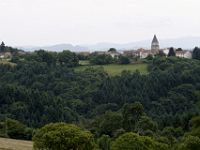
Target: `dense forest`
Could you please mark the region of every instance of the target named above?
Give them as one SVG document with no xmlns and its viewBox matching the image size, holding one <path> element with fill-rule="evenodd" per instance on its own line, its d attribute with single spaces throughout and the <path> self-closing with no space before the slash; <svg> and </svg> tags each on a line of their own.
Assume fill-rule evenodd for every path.
<svg viewBox="0 0 200 150">
<path fill-rule="evenodd" d="M 188 59 L 172 57 L 165 57 L 157 56 L 145 62 L 148 64 L 148 74 L 142 74 L 138 71 L 134 73 L 124 71 L 121 75 L 115 76 L 110 76 L 102 69 L 87 68 L 86 70 L 79 72 L 74 71 L 74 67 L 78 66 L 79 58 L 76 54 L 69 51 L 64 51 L 60 53 L 48 52 L 42 50 L 23 56 L 15 56 L 10 61 L 15 65 L 5 64 L 0 65 L 0 136 L 22 139 L 31 139 L 36 132 L 34 139 L 41 139 L 37 129 L 47 124 L 51 123 L 64 122 L 55 126 L 61 130 L 65 124 L 74 130 L 80 130 L 83 135 L 94 140 L 94 144 L 87 143 L 87 147 L 84 146 L 79 148 L 75 147 L 61 148 L 59 149 L 85 149 L 120 150 L 124 149 L 131 150 L 139 146 L 138 150 L 142 149 L 159 150 L 175 149 L 186 150 L 197 150 L 200 146 L 200 65 L 198 47 L 195 50 L 195 59 Z M 89 131 L 83 134 L 81 129 Z M 137 141 L 136 145 L 130 145 Z M 75 125 L 67 125 L 68 123 Z M 52 129 L 47 126 L 46 128 Z"/>
</svg>

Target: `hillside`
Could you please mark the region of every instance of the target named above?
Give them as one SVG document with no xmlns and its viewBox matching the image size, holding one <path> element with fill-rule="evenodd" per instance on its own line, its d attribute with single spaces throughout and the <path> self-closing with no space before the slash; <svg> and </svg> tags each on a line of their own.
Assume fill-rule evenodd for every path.
<svg viewBox="0 0 200 150">
<path fill-rule="evenodd" d="M 29 141 L 17 140 L 12 139 L 0 138 L 0 150 L 32 150 L 33 146 L 33 143 Z"/>
<path fill-rule="evenodd" d="M 126 138 L 130 139 L 130 145 L 134 146 L 134 141 L 138 141 L 141 145 L 145 145 L 144 139 L 148 141 L 155 147 L 159 144 L 163 149 L 147 147 L 145 150 L 174 150 L 178 146 L 178 150 L 182 150 L 183 144 L 190 144 L 190 138 L 196 139 L 200 143 L 199 127 L 200 113 L 200 56 L 196 55 L 200 50 L 197 48 L 194 52 L 195 59 L 189 59 L 174 57 L 157 56 L 153 58 L 139 60 L 135 59 L 131 59 L 128 64 L 119 64 L 126 61 L 122 57 L 115 59 L 107 55 L 92 56 L 79 62 L 78 54 L 68 51 L 57 53 L 42 51 L 37 51 L 19 59 L 14 59 L 15 65 L 10 65 L 0 64 L 0 136 L 18 139 L 29 140 L 33 139 L 35 146 L 40 147 L 40 142 L 50 142 L 45 145 L 46 149 L 55 150 L 54 146 L 63 147 L 67 146 L 71 149 L 79 147 L 85 147 L 89 141 L 91 147 L 87 150 L 93 150 L 95 146 L 103 150 L 105 139 L 108 146 L 113 147 L 107 150 L 122 150 L 121 144 L 126 147 Z M 9 145 L 10 140 L 6 139 L 2 139 L 2 148 L 11 150 L 12 147 L 18 147 L 13 144 L 21 143 L 18 145 L 31 147 L 31 143 L 13 140 Z M 87 139 L 85 144 L 81 144 L 83 139 Z M 121 74 L 124 69 L 129 71 Z M 115 143 L 114 148 L 112 143 Z"/>
</svg>

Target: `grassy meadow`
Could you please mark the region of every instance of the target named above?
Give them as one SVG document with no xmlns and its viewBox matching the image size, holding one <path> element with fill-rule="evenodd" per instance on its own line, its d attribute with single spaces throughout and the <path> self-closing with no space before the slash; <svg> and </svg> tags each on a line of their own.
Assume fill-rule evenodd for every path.
<svg viewBox="0 0 200 150">
<path fill-rule="evenodd" d="M 147 72 L 147 64 L 143 63 L 135 64 L 129 64 L 125 65 L 117 64 L 101 65 L 91 65 L 90 66 L 89 61 L 80 61 L 80 64 L 81 66 L 75 68 L 75 71 L 82 71 L 89 67 L 96 68 L 103 68 L 108 74 L 112 76 L 119 75 L 120 75 L 122 71 L 127 70 L 125 71 L 135 72 L 137 70 L 141 72 L 143 74 L 147 74 L 148 70 Z"/>
<path fill-rule="evenodd" d="M 12 139 L 0 138 L 0 150 L 32 150 L 33 148 L 33 143 L 30 141 L 16 140 Z"/>
</svg>

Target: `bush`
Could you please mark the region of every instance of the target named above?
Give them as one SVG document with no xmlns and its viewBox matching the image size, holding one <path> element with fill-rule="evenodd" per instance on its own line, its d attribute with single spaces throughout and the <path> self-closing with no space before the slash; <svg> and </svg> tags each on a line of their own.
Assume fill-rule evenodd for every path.
<svg viewBox="0 0 200 150">
<path fill-rule="evenodd" d="M 18 121 L 11 119 L 7 119 L 6 121 L 1 123 L 0 130 L 1 136 L 3 137 L 7 137 L 11 138 L 16 139 L 31 140 L 32 136 L 32 131 L 34 131 L 30 128 L 28 128 L 23 124 Z"/>
<path fill-rule="evenodd" d="M 168 147 L 164 144 L 158 143 L 158 142 L 154 140 L 149 137 L 145 136 L 140 136 L 137 134 L 130 132 L 122 135 L 114 141 L 111 147 L 111 150 L 168 150 Z"/>
<path fill-rule="evenodd" d="M 124 56 L 120 56 L 119 59 L 119 63 L 122 64 L 130 64 L 130 59 L 129 58 Z"/>
<path fill-rule="evenodd" d="M 53 123 L 45 126 L 36 132 L 36 133 L 33 138 L 34 144 L 34 148 L 38 150 L 42 150 L 46 149 L 51 150 L 92 150 L 94 146 L 93 139 L 93 135 L 88 131 L 83 130 L 77 126 L 76 125 L 61 123 L 57 123 L 53 124 Z"/>
<path fill-rule="evenodd" d="M 105 55 L 100 55 L 92 56 L 90 60 L 90 63 L 96 65 L 102 65 L 109 64 L 113 63 L 113 59 L 110 55 L 106 55 L 104 54 Z"/>
<path fill-rule="evenodd" d="M 198 150 L 200 147 L 200 138 L 199 137 L 191 136 L 187 136 L 189 137 L 185 137 L 182 141 L 182 143 L 178 146 L 178 150 Z"/>
</svg>

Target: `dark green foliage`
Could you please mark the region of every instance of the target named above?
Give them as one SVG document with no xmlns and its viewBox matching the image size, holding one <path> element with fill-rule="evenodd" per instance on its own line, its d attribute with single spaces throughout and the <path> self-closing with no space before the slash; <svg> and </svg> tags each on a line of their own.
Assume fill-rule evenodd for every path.
<svg viewBox="0 0 200 150">
<path fill-rule="evenodd" d="M 125 104 L 124 108 L 123 109 L 122 116 L 123 114 L 123 126 L 125 130 L 130 131 L 135 131 L 136 125 L 136 124 L 139 120 L 143 114 L 144 113 L 144 109 L 142 105 L 139 103 L 136 103 L 132 104 Z"/>
<path fill-rule="evenodd" d="M 70 51 L 66 51 L 66 50 L 62 52 L 57 53 L 55 52 L 48 52 L 44 50 L 39 50 L 37 51 L 36 51 L 30 54 L 25 56 L 25 60 L 31 62 L 41 62 L 45 63 L 50 66 L 54 66 L 59 63 L 60 65 L 64 65 L 68 67 L 74 67 L 78 65 L 79 61 L 78 56 L 74 53 Z M 15 59 L 15 58 L 16 57 L 12 58 Z M 24 63 L 23 61 L 22 63 Z"/>
<path fill-rule="evenodd" d="M 142 116 L 136 124 L 136 129 L 135 129 L 137 133 L 139 133 L 141 135 L 153 136 L 153 134 L 157 131 L 158 127 L 157 123 L 153 121 L 150 117 L 146 116 Z"/>
<path fill-rule="evenodd" d="M 110 150 L 111 138 L 107 135 L 102 135 L 98 140 L 99 149 L 100 148 L 103 150 Z"/>
<path fill-rule="evenodd" d="M 183 51 L 183 49 L 181 48 L 177 48 L 176 51 Z"/>
<path fill-rule="evenodd" d="M 17 120 L 27 126 L 33 128 L 38 128 L 52 122 L 62 122 L 78 124 L 90 130 L 99 146 L 103 149 L 109 148 L 109 142 L 117 139 L 127 132 L 134 132 L 139 134 L 135 139 L 148 139 L 147 142 L 152 143 L 152 140 L 157 143 L 156 140 L 166 144 L 172 149 L 182 143 L 183 137 L 189 135 L 194 137 L 198 144 L 199 130 L 199 119 L 197 118 L 190 121 L 194 116 L 199 116 L 200 112 L 200 61 L 192 59 L 184 59 L 173 57 L 156 57 L 149 61 L 149 73 L 145 75 L 140 74 L 138 71 L 134 73 L 124 72 L 119 76 L 108 76 L 103 70 L 89 68 L 81 72 L 75 72 L 73 66 L 77 65 L 77 57 L 74 53 L 66 51 L 59 54 L 41 50 L 19 58 L 14 66 L 6 65 L 0 65 L 0 121 L 1 119 L 0 127 L 4 127 L 5 116 Z M 23 131 L 23 136 L 28 136 L 30 132 L 25 127 L 26 132 Z M 110 62 L 112 56 L 107 56 Z M 94 55 L 90 59 L 99 57 Z M 14 138 L 22 138 L 18 136 Z M 18 128 L 21 133 L 21 128 Z M 3 136 L 1 130 L 0 134 Z"/>
<path fill-rule="evenodd" d="M 64 51 L 60 53 L 58 53 L 58 60 L 61 65 L 65 65 L 64 64 L 69 67 L 73 67 L 78 65 L 79 64 L 79 60 L 76 54 L 67 50 Z"/>
<path fill-rule="evenodd" d="M 113 62 L 113 58 L 109 55 L 104 54 L 100 55 L 95 55 L 90 58 L 90 62 L 91 64 L 100 65 L 111 64 Z"/>
<path fill-rule="evenodd" d="M 36 51 L 36 53 L 38 57 L 37 59 L 39 59 L 37 61 L 41 62 L 45 62 L 49 65 L 55 65 L 56 64 L 57 54 L 52 52 L 47 52 L 43 50 L 38 50 L 40 51 Z"/>
<path fill-rule="evenodd" d="M 153 56 L 150 54 L 145 58 L 148 60 L 153 60 Z"/>
<path fill-rule="evenodd" d="M 103 134 L 104 134 L 108 135 L 113 136 L 115 132 L 116 131 L 121 128 L 122 128 L 122 116 L 119 114 L 111 112 L 106 112 L 103 116 L 99 118 L 100 120 L 98 129 L 99 127 L 100 131 L 100 135 Z"/>
<path fill-rule="evenodd" d="M 3 52 L 4 52 L 6 48 L 4 42 L 2 42 L 0 46 L 0 51 Z"/>
<path fill-rule="evenodd" d="M 200 60 L 200 48 L 196 47 L 195 47 L 193 51 L 192 56 L 193 59 L 197 59 Z"/>
<path fill-rule="evenodd" d="M 0 130 L 1 136 L 16 139 L 31 140 L 32 136 L 33 129 L 32 131 L 32 129 L 27 127 L 27 126 L 23 124 L 18 121 L 11 119 L 7 118 L 3 121 L 5 122 L 1 122 Z"/>
<path fill-rule="evenodd" d="M 173 47 L 172 46 L 169 50 L 168 57 L 172 56 L 176 56 L 176 55 L 175 51 Z"/>
<path fill-rule="evenodd" d="M 119 60 L 119 64 L 129 64 L 130 63 L 130 59 L 129 58 L 124 56 L 120 56 L 118 62 Z"/>
<path fill-rule="evenodd" d="M 97 89 L 103 78 L 105 78 L 105 73 L 98 70 L 89 69 L 82 73 L 78 74 L 73 71 L 65 66 L 50 66 L 44 62 L 24 62 L 26 63 L 21 63 L 14 67 L 3 65 L 0 66 L 0 78 L 1 82 L 0 87 L 0 111 L 2 115 L 8 113 L 8 117 L 18 120 L 26 124 L 31 127 L 39 127 L 50 122 L 56 122 L 60 121 L 71 122 L 78 122 L 78 116 L 82 114 L 86 115 L 88 111 L 93 108 L 93 104 L 90 99 L 92 95 Z"/>
<path fill-rule="evenodd" d="M 107 51 L 110 52 L 115 52 L 118 51 L 114 48 L 111 48 Z"/>
</svg>

